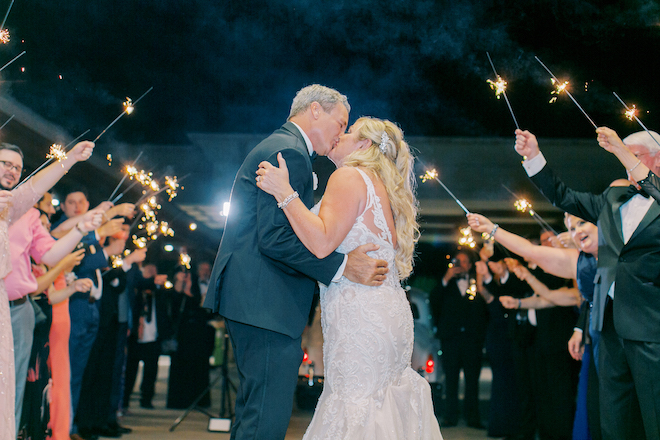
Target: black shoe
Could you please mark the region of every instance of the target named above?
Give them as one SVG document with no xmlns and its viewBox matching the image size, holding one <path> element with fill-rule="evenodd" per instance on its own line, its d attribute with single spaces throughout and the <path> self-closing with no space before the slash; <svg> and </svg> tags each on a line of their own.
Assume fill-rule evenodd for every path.
<svg viewBox="0 0 660 440">
<path fill-rule="evenodd" d="M 145 401 L 140 401 L 140 406 L 141 408 L 150 409 L 154 409 L 153 403 Z"/>
<path fill-rule="evenodd" d="M 455 420 L 444 420 L 441 425 L 443 427 L 453 427 L 457 426 L 457 421 Z"/>
<path fill-rule="evenodd" d="M 108 424 L 108 427 L 117 431 L 121 433 L 122 434 L 127 434 L 132 432 L 133 431 L 131 428 L 122 426 L 117 423 L 119 422 L 116 422 Z"/>
<path fill-rule="evenodd" d="M 94 430 L 93 433 L 98 435 L 100 437 L 118 438 L 122 436 L 122 433 L 117 429 L 112 428 L 106 425 L 106 426 L 99 428 Z"/>
<path fill-rule="evenodd" d="M 475 421 L 473 422 L 469 422 L 468 421 L 467 426 L 470 427 L 474 429 L 484 430 L 487 428 L 479 421 Z"/>
</svg>

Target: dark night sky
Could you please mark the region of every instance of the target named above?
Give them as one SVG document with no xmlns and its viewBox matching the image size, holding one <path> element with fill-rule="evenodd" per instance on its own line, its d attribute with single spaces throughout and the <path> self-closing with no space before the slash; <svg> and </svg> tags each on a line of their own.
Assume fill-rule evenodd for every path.
<svg viewBox="0 0 660 440">
<path fill-rule="evenodd" d="M 623 107 L 613 99 L 612 91 L 647 112 L 643 118 L 649 128 L 658 128 L 660 93 L 657 56 L 660 51 L 660 4 L 656 1 L 559 0 L 387 1 L 232 0 L 84 1 L 16 0 L 6 24 L 12 34 L 12 42 L 0 49 L 0 58 L 8 60 L 24 48 L 28 54 L 4 71 L 1 91 L 75 134 L 90 128 L 97 134 L 117 115 L 126 96 L 136 98 L 151 86 L 155 89 L 138 106 L 135 113 L 115 126 L 107 138 L 125 142 L 186 143 L 186 132 L 271 132 L 285 120 L 294 92 L 305 85 L 316 82 L 335 87 L 347 94 L 354 109 L 352 119 L 365 114 L 396 120 L 408 135 L 510 136 L 515 127 L 503 101 L 498 101 L 484 80 L 494 77 L 485 53 L 489 51 L 500 74 L 509 81 L 508 94 L 521 125 L 543 136 L 593 137 L 593 128 L 566 97 L 551 106 L 549 77 L 533 57 L 537 55 L 562 79 L 570 79 L 575 97 L 599 125 L 610 125 L 624 134 L 639 129 L 620 116 Z"/>
</svg>

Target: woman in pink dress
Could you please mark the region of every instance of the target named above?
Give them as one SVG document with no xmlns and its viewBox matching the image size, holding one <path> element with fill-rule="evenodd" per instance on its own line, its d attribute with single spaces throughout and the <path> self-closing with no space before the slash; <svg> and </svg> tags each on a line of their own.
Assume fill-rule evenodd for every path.
<svg viewBox="0 0 660 440">
<path fill-rule="evenodd" d="M 15 394 L 15 380 L 13 342 L 9 304 L 4 279 L 11 270 L 8 236 L 7 232 L 9 224 L 17 220 L 31 208 L 41 197 L 48 190 L 63 177 L 76 162 L 86 160 L 91 156 L 94 146 L 93 142 L 83 141 L 74 146 L 67 154 L 67 158 L 59 162 L 55 162 L 35 175 L 24 184 L 11 191 L 0 191 L 0 440 L 15 440 L 15 421 L 14 416 Z M 22 156 L 15 151 L 3 149 L 0 159 L 0 171 L 3 182 L 7 187 L 13 187 L 20 177 L 22 168 Z"/>
</svg>

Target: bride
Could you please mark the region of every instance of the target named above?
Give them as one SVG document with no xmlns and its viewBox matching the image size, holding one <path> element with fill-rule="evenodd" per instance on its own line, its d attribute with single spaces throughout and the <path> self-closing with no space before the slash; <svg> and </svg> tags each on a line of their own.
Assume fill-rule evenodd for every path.
<svg viewBox="0 0 660 440">
<path fill-rule="evenodd" d="M 382 286 L 372 287 L 352 283 L 344 277 L 321 290 L 321 303 L 324 346 L 325 384 L 312 420 L 303 439 L 442 439 L 434 413 L 429 384 L 410 367 L 413 344 L 413 320 L 410 307 L 399 281 L 410 276 L 415 243 L 418 239 L 417 204 L 413 191 L 415 181 L 412 155 L 400 129 L 390 121 L 364 117 L 357 120 L 327 155 L 339 167 L 331 176 L 317 214 L 307 209 L 290 185 L 285 160 L 278 154 L 279 168 L 262 161 L 257 172 L 257 185 L 276 199 L 302 243 L 320 259 L 336 250 L 344 254 L 363 244 L 374 243 L 380 246 L 373 256 L 388 261 L 390 269 Z"/>
</svg>

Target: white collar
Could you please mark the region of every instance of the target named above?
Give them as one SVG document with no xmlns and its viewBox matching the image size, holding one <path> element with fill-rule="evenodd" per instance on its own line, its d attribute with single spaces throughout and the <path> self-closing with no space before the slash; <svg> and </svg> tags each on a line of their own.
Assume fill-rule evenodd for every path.
<svg viewBox="0 0 660 440">
<path fill-rule="evenodd" d="M 311 141 L 307 135 L 299 125 L 292 121 L 290 121 L 300 132 L 302 135 L 306 144 L 307 149 L 310 156 L 314 153 L 313 147 Z"/>
</svg>

